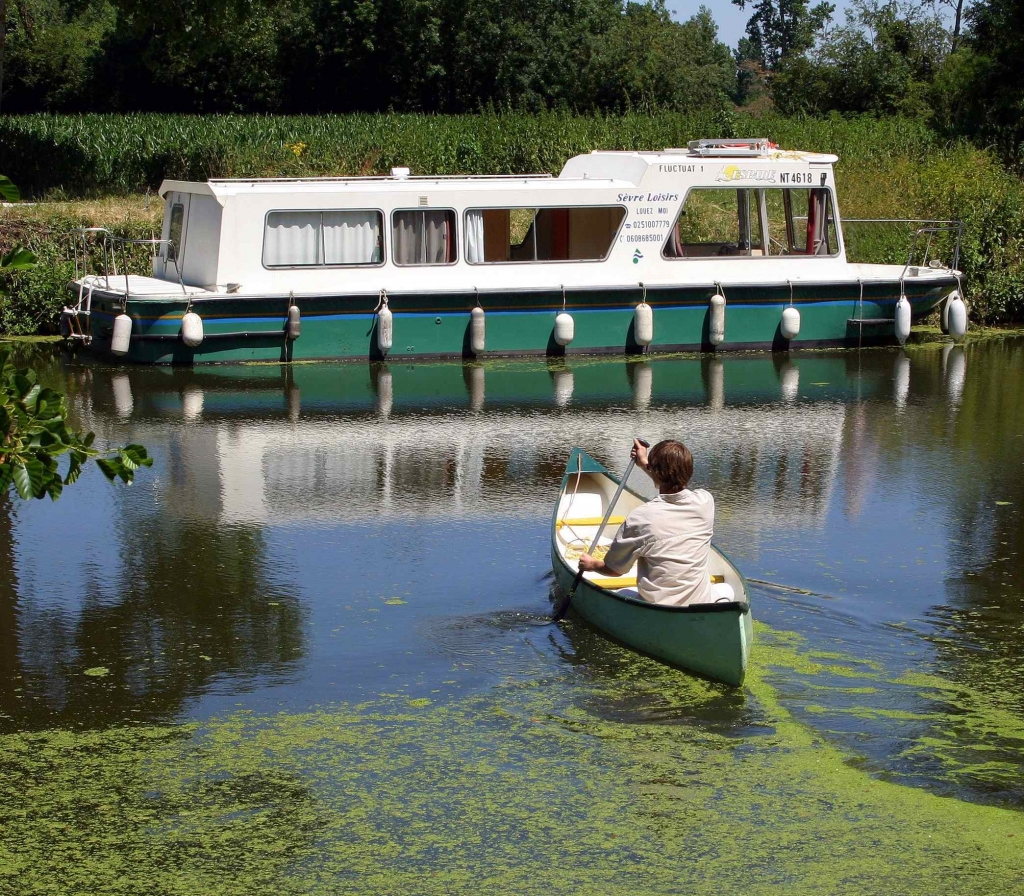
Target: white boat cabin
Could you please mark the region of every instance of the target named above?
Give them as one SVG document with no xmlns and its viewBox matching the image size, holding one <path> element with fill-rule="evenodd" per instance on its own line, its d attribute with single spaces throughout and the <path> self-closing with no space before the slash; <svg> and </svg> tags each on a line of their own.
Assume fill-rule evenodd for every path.
<svg viewBox="0 0 1024 896">
<path fill-rule="evenodd" d="M 570 159 L 559 176 L 412 177 L 406 169 L 394 169 L 391 176 L 343 178 L 165 181 L 159 191 L 166 201 L 161 247 L 154 261 L 153 278 L 208 291 L 233 295 L 331 295 L 388 292 L 593 287 L 642 282 L 651 284 L 857 279 L 847 266 L 834 185 L 834 155 L 781 151 L 762 139 L 735 141 L 695 141 L 689 148 L 650 152 L 594 152 Z"/>
</svg>

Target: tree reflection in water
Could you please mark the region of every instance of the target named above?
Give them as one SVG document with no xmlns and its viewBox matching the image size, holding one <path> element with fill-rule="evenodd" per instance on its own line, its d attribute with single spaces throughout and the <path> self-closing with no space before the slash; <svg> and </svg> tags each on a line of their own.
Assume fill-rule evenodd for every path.
<svg viewBox="0 0 1024 896">
<path fill-rule="evenodd" d="M 303 607 L 293 594 L 277 584 L 267 562 L 264 534 L 256 527 L 218 525 L 216 521 L 168 513 L 166 505 L 143 518 L 122 519 L 118 525 L 120 565 L 112 582 L 98 582 L 95 571 L 85 570 L 81 579 L 84 592 L 77 608 L 45 606 L 28 611 L 18 592 L 10 527 L 11 501 L 0 497 L 0 562 L 11 572 L 0 575 L 0 713 L 0 728 L 25 730 L 56 726 L 93 727 L 176 717 L 187 701 L 209 690 L 220 676 L 230 675 L 232 693 L 290 674 L 304 655 Z"/>
</svg>

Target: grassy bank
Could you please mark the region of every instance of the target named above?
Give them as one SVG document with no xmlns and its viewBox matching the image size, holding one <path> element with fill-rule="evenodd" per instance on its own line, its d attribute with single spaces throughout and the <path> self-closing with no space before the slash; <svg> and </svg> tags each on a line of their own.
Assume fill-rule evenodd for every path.
<svg viewBox="0 0 1024 896">
<path fill-rule="evenodd" d="M 0 208 L 0 256 L 16 246 L 26 246 L 38 256 L 38 264 L 34 270 L 0 276 L 0 335 L 22 336 L 57 332 L 60 310 L 68 300 L 67 285 L 75 276 L 75 229 L 82 227 L 105 227 L 122 236 L 133 238 L 149 238 L 158 233 L 163 210 L 163 201 L 137 196 L 75 202 L 58 202 Z M 130 269 L 137 273 L 148 273 L 151 267 L 146 251 L 135 251 L 130 261 Z"/>
<path fill-rule="evenodd" d="M 903 119 L 795 119 L 710 113 L 600 116 L 475 114 L 468 116 L 368 115 L 304 117 L 212 116 L 17 116 L 0 119 L 0 158 L 6 173 L 33 199 L 50 201 L 30 209 L 0 210 L 0 250 L 21 240 L 33 247 L 45 262 L 38 272 L 18 277 L 11 299 L 0 313 L 0 332 L 44 332 L 55 325 L 54 302 L 40 302 L 71 267 L 63 233 L 80 224 L 111 226 L 131 235 L 148 235 L 158 211 L 153 203 L 145 214 L 138 194 L 155 190 L 162 178 L 379 174 L 398 164 L 428 174 L 558 172 L 568 157 L 595 149 L 644 149 L 678 146 L 700 136 L 765 135 L 784 146 L 836 153 L 840 208 L 845 218 L 935 218 L 963 220 L 966 228 L 961 260 L 973 319 L 990 323 L 1024 321 L 1024 183 L 986 152 L 962 143 L 945 143 L 919 121 Z M 908 245 L 907 227 L 873 228 L 850 224 L 846 236 L 852 260 L 905 262 Z"/>
</svg>

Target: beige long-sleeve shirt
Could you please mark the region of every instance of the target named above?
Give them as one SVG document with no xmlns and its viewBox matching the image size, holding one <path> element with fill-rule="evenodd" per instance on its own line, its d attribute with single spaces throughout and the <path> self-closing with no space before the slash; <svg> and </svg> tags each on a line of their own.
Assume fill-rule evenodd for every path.
<svg viewBox="0 0 1024 896">
<path fill-rule="evenodd" d="M 714 500 L 709 491 L 685 489 L 679 493 L 661 495 L 629 513 L 616 535 L 604 560 L 606 567 L 621 573 L 627 572 L 636 561 L 639 593 L 643 599 L 654 603 L 680 605 L 715 601 L 716 597 L 710 586 L 708 564 L 714 520 Z"/>
</svg>

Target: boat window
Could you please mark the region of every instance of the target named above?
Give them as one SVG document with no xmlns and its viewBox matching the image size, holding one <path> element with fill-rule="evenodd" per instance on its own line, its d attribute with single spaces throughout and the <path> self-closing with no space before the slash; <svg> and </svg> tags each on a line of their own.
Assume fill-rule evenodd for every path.
<svg viewBox="0 0 1024 896">
<path fill-rule="evenodd" d="M 667 239 L 663 253 L 666 258 L 755 257 L 811 255 L 829 256 L 839 254 L 839 243 L 830 189 L 824 188 L 802 189 L 780 188 L 758 189 L 709 188 L 693 188 L 688 194 L 683 208 Z"/>
<path fill-rule="evenodd" d="M 598 207 L 473 209 L 466 212 L 467 261 L 471 263 L 601 260 L 608 256 L 625 215 L 625 210 L 619 206 Z"/>
<path fill-rule="evenodd" d="M 393 257 L 396 265 L 417 265 L 450 264 L 456 262 L 455 212 L 450 210 L 419 209 L 404 211 L 396 211 L 393 215 Z"/>
<path fill-rule="evenodd" d="M 171 210 L 169 234 L 169 242 L 167 246 L 167 261 L 171 262 L 175 262 L 181 247 L 180 245 L 184 222 L 184 207 L 182 203 L 177 203 L 172 206 Z"/>
<path fill-rule="evenodd" d="M 377 210 L 334 210 L 330 211 L 278 211 L 267 214 L 264 242 L 264 265 L 268 267 L 285 267 L 339 265 L 363 265 L 380 264 L 383 260 L 382 241 L 383 215 Z"/>
<path fill-rule="evenodd" d="M 323 211 L 322 225 L 324 261 L 325 265 L 368 265 L 379 264 L 383 262 L 382 241 L 383 217 L 380 212 L 368 210 Z"/>
</svg>

